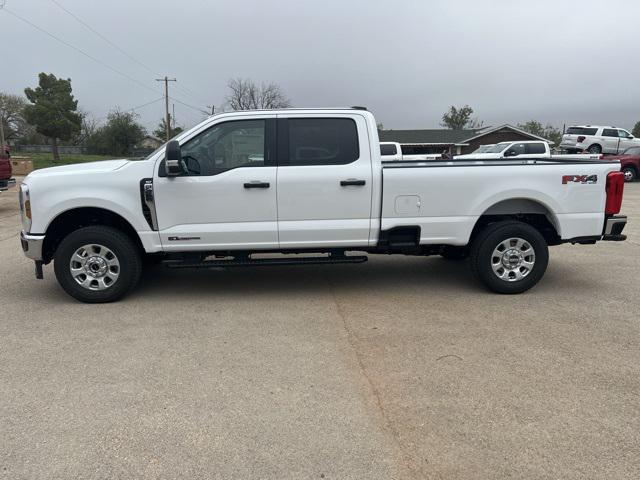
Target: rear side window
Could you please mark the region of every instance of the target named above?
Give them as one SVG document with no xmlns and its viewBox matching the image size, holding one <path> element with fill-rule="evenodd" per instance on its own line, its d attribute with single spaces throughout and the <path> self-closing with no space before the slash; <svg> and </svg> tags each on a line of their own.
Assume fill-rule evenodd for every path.
<svg viewBox="0 0 640 480">
<path fill-rule="evenodd" d="M 546 151 L 545 147 L 543 143 L 529 143 L 531 144 L 526 144 L 526 153 L 529 154 L 544 154 Z"/>
<path fill-rule="evenodd" d="M 596 135 L 597 131 L 597 128 L 585 127 L 569 127 L 566 132 L 566 134 L 579 135 Z"/>
<path fill-rule="evenodd" d="M 610 137 L 614 137 L 618 138 L 619 137 L 617 129 L 603 129 L 603 131 L 602 135 L 605 136 Z"/>
<path fill-rule="evenodd" d="M 357 128 L 354 120 L 346 118 L 317 118 L 301 119 L 289 118 L 288 122 L 289 146 L 289 165 L 336 165 L 352 163 L 359 158 L 359 148 Z"/>
<path fill-rule="evenodd" d="M 397 150 L 396 145 L 391 145 L 385 144 L 380 146 L 381 154 L 383 156 L 395 155 L 397 154 Z"/>
</svg>

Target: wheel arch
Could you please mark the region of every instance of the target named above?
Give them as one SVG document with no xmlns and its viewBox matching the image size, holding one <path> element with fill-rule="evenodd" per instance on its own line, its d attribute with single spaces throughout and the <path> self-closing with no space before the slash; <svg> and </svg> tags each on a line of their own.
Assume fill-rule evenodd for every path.
<svg viewBox="0 0 640 480">
<path fill-rule="evenodd" d="M 46 230 L 43 248 L 43 259 L 45 263 L 49 263 L 61 241 L 70 233 L 83 227 L 97 225 L 111 226 L 120 230 L 132 239 L 135 244 L 144 255 L 145 250 L 139 234 L 129 221 L 119 214 L 108 209 L 97 207 L 77 207 L 61 212 L 51 221 Z"/>
<path fill-rule="evenodd" d="M 555 245 L 560 243 L 561 235 L 560 225 L 558 219 L 550 207 L 539 200 L 525 197 L 519 198 L 511 198 L 498 201 L 485 209 L 476 222 L 472 230 L 469 241 L 470 244 L 482 229 L 490 224 L 506 220 L 516 220 L 530 225 L 537 229 L 543 236 L 549 245 Z"/>
</svg>

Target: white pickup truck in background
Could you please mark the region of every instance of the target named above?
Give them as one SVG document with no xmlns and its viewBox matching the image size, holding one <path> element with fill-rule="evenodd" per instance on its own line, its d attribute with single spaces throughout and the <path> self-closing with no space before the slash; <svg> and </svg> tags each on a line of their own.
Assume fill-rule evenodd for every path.
<svg viewBox="0 0 640 480">
<path fill-rule="evenodd" d="M 200 268 L 303 264 L 362 263 L 369 254 L 440 255 L 451 259 L 469 257 L 473 273 L 491 290 L 502 293 L 522 293 L 537 283 L 546 271 L 549 245 L 565 243 L 591 244 L 601 240 L 622 240 L 626 217 L 618 215 L 622 203 L 623 179 L 619 163 L 594 159 L 559 160 L 521 157 L 492 160 L 445 160 L 382 163 L 375 117 L 364 109 L 298 109 L 234 112 L 212 116 L 141 161 L 116 160 L 56 167 L 33 172 L 19 185 L 23 228 L 21 242 L 25 255 L 35 261 L 37 278 L 42 278 L 43 266 L 53 261 L 56 277 L 65 292 L 84 302 L 106 302 L 120 299 L 138 284 L 144 259 L 159 259 L 170 268 Z M 260 254 L 278 252 L 280 256 Z"/>
<path fill-rule="evenodd" d="M 380 149 L 381 157 L 383 162 L 394 161 L 414 161 L 431 160 L 441 158 L 442 154 L 421 154 L 417 155 L 413 154 L 404 154 L 400 143 L 396 142 L 380 142 Z"/>
<path fill-rule="evenodd" d="M 597 159 L 601 156 L 598 154 L 582 154 L 569 156 L 565 155 L 556 155 L 552 154 L 549 143 L 541 141 L 507 141 L 488 146 L 482 146 L 477 150 L 469 154 L 459 155 L 455 156 L 456 159 L 473 159 L 477 160 L 509 158 L 516 158 L 514 157 L 533 159 L 539 158 L 570 159 Z"/>
</svg>

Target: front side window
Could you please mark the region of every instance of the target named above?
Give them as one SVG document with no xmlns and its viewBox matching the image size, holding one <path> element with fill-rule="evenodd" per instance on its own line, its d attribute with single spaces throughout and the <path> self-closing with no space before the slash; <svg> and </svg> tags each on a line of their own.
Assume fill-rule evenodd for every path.
<svg viewBox="0 0 640 480">
<path fill-rule="evenodd" d="M 513 143 L 507 150 L 510 156 L 522 155 L 522 154 L 526 153 L 526 149 L 525 144 L 521 143 Z"/>
<path fill-rule="evenodd" d="M 290 118 L 288 122 L 289 146 L 289 165 L 338 165 L 351 163 L 359 159 L 359 149 L 357 128 L 354 120 L 346 118 Z"/>
<path fill-rule="evenodd" d="M 207 176 L 215 175 L 231 169 L 242 167 L 256 167 L 265 165 L 265 120 L 241 120 L 225 122 L 215 125 L 191 139 L 181 146 L 182 164 L 184 175 Z"/>
<path fill-rule="evenodd" d="M 631 136 L 632 135 L 628 132 L 624 130 L 618 130 L 619 137 L 622 138 L 627 138 Z"/>
</svg>

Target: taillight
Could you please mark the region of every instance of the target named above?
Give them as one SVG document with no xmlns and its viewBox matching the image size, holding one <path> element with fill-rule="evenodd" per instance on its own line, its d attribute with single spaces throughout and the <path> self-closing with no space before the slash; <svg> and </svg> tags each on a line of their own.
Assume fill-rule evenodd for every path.
<svg viewBox="0 0 640 480">
<path fill-rule="evenodd" d="M 580 143 L 584 141 L 586 137 L 584 136 L 578 136 L 577 138 L 577 142 Z"/>
<path fill-rule="evenodd" d="M 616 172 L 611 172 L 607 175 L 606 188 L 606 195 L 605 214 L 612 215 L 619 213 L 621 209 L 624 185 L 624 174 L 618 171 Z"/>
</svg>

